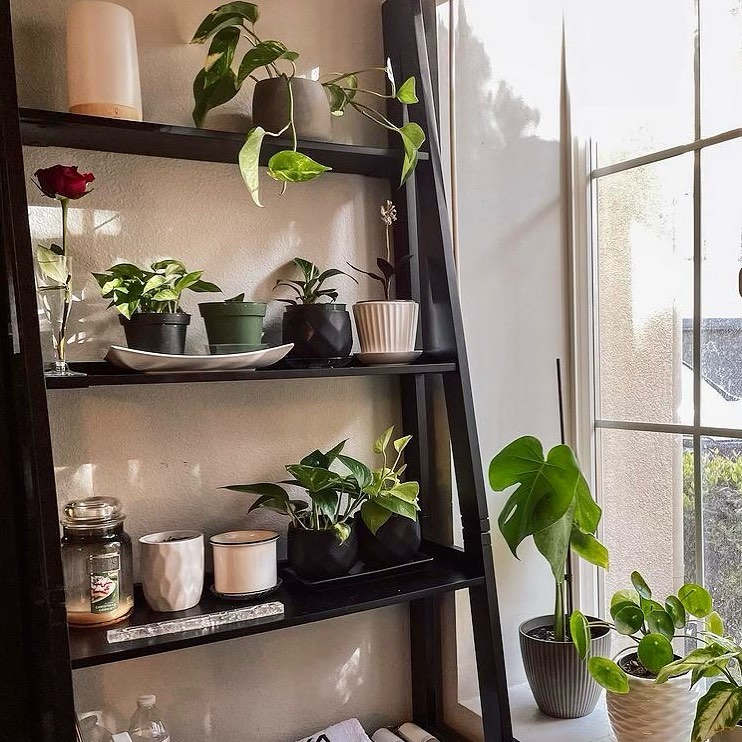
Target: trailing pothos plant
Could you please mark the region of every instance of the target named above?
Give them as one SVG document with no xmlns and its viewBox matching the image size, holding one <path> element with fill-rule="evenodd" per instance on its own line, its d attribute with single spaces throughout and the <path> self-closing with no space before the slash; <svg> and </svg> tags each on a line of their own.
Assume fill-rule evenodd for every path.
<svg viewBox="0 0 742 742">
<path fill-rule="evenodd" d="M 565 444 L 554 446 L 545 458 L 541 442 L 536 437 L 526 436 L 515 440 L 494 457 L 489 468 L 489 481 L 493 490 L 498 491 L 517 485 L 499 516 L 498 525 L 513 555 L 517 557 L 517 549 L 524 540 L 532 536 L 536 548 L 548 560 L 555 582 L 554 633 L 556 641 L 567 641 L 567 622 L 565 597 L 566 567 L 570 551 L 595 565 L 607 569 L 609 565 L 608 551 L 595 536 L 602 514 L 601 509 L 593 499 L 574 452 Z"/>
<path fill-rule="evenodd" d="M 294 291 L 296 295 L 294 298 L 281 298 L 276 301 L 291 305 L 319 304 L 323 298 L 328 298 L 332 303 L 336 301 L 339 295 L 337 289 L 324 287 L 325 282 L 331 278 L 343 275 L 357 283 L 356 279 L 339 269 L 333 268 L 323 271 L 310 261 L 303 258 L 296 257 L 292 262 L 302 275 L 302 280 L 279 279 L 273 288 L 286 287 Z"/>
<path fill-rule="evenodd" d="M 232 485 L 222 489 L 258 495 L 247 513 L 263 508 L 288 516 L 293 526 L 298 529 L 334 531 L 340 543 L 344 542 L 351 533 L 352 521 L 359 513 L 368 527 L 375 533 L 393 513 L 416 520 L 418 487 L 417 483 L 402 483 L 400 478 L 405 469 L 400 464 L 400 457 L 412 436 L 401 437 L 393 443 L 397 456 L 392 466 L 388 465 L 386 451 L 391 442 L 393 429 L 389 427 L 374 444 L 374 452 L 384 456 L 384 466 L 375 472 L 361 462 L 342 453 L 346 440 L 326 452 L 315 450 L 299 462 L 285 467 L 292 478 L 278 483 L 261 483 Z M 305 491 L 307 499 L 292 498 L 284 485 L 299 487 Z"/>
<path fill-rule="evenodd" d="M 587 661 L 588 670 L 596 682 L 610 692 L 624 694 L 629 692 L 628 674 L 618 663 L 629 654 L 636 653 L 638 662 L 632 663 L 629 674 L 647 678 L 656 678 L 658 682 L 664 682 L 675 674 L 680 675 L 692 670 L 692 662 L 681 671 L 676 666 L 672 640 L 677 639 L 703 640 L 704 633 L 723 634 L 723 621 L 713 609 L 711 594 L 699 584 L 685 583 L 675 595 L 670 595 L 662 602 L 655 600 L 649 586 L 640 573 L 635 571 L 631 575 L 632 589 L 623 589 L 616 592 L 611 599 L 610 610 L 612 621 L 590 621 L 579 611 L 575 611 L 570 618 L 570 634 L 580 656 Z M 633 643 L 622 648 L 612 659 L 590 656 L 590 636 L 592 627 L 607 627 L 630 639 Z M 700 672 L 694 682 L 704 675 Z"/>
<path fill-rule="evenodd" d="M 189 272 L 183 263 L 177 260 L 168 259 L 153 263 L 149 270 L 127 263 L 117 264 L 104 273 L 92 273 L 98 284 L 103 298 L 110 299 L 109 307 L 116 307 L 119 312 L 129 320 L 136 313 L 177 313 L 181 311 L 180 301 L 183 291 L 188 290 L 199 293 L 212 293 L 222 291 L 218 286 L 201 278 L 203 271 Z"/>
<path fill-rule="evenodd" d="M 393 226 L 397 219 L 397 213 L 396 208 L 392 201 L 388 200 L 381 208 L 381 219 L 385 226 L 386 246 L 386 258 L 377 258 L 378 274 L 363 270 L 349 263 L 350 267 L 382 284 L 385 301 L 389 301 L 392 294 L 391 290 L 392 282 L 400 271 L 411 262 L 412 256 L 408 254 L 394 262 L 392 252 L 392 234 Z"/>
<path fill-rule="evenodd" d="M 273 155 L 268 162 L 268 173 L 273 179 L 282 183 L 311 181 L 331 169 L 299 151 L 294 115 L 294 101 L 292 82 L 297 74 L 296 61 L 300 55 L 276 40 L 261 40 L 254 29 L 259 17 L 258 5 L 248 2 L 231 2 L 219 6 L 206 17 L 197 30 L 191 43 L 202 44 L 212 39 L 204 66 L 194 79 L 193 92 L 195 103 L 193 118 L 198 127 L 202 126 L 208 111 L 233 99 L 248 79 L 258 82 L 260 70 L 269 78 L 282 78 L 286 82 L 289 99 L 288 123 L 279 131 L 271 132 L 257 126 L 250 130 L 239 156 L 240 171 L 255 203 L 261 207 L 259 192 L 259 159 L 264 138 L 290 135 L 292 146 Z M 421 127 L 413 121 L 398 127 L 384 115 L 360 100 L 366 96 L 384 100 L 396 100 L 404 105 L 418 103 L 415 78 L 410 77 L 397 87 L 391 65 L 388 60 L 386 66 L 330 75 L 321 82 L 327 94 L 330 111 L 334 116 L 343 116 L 348 106 L 381 127 L 399 135 L 405 152 L 401 177 L 403 184 L 416 168 L 419 151 L 425 141 L 425 135 Z M 361 87 L 359 77 L 371 74 L 382 75 L 388 80 L 389 92 L 381 92 Z M 233 65 L 241 38 L 250 45 L 235 71 Z"/>
</svg>

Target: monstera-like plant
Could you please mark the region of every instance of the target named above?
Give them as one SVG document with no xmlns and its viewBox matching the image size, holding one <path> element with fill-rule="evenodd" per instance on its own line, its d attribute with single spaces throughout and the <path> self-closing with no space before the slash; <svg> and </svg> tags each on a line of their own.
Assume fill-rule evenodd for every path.
<svg viewBox="0 0 742 742">
<path fill-rule="evenodd" d="M 317 83 L 318 91 L 312 91 L 312 82 L 298 77 L 296 64 L 299 54 L 278 41 L 261 39 L 254 28 L 259 18 L 258 5 L 248 2 L 231 2 L 219 6 L 206 17 L 197 30 L 191 43 L 202 44 L 211 41 L 204 65 L 195 78 L 193 88 L 194 101 L 193 120 L 201 128 L 208 112 L 234 98 L 249 79 L 257 84 L 253 102 L 253 126 L 239 155 L 240 171 L 255 203 L 260 207 L 259 182 L 259 163 L 264 138 L 290 137 L 291 146 L 274 154 L 268 161 L 268 174 L 283 185 L 313 180 L 331 169 L 299 151 L 297 123 L 300 113 L 299 106 L 317 102 L 311 93 L 325 91 L 322 97 L 329 129 L 330 114 L 342 117 L 349 108 L 381 127 L 399 136 L 405 153 L 400 182 L 405 182 L 415 169 L 419 151 L 425 141 L 425 135 L 421 127 L 413 121 L 398 127 L 385 115 L 367 104 L 371 100 L 395 100 L 403 104 L 418 103 L 414 76 L 397 85 L 390 62 L 386 66 L 329 75 Z M 262 86 L 264 91 L 271 87 L 271 94 L 280 96 L 285 109 L 278 117 L 266 115 L 256 91 Z M 361 86 L 361 79 L 374 75 L 387 79 L 388 90 L 381 91 Z M 245 42 L 248 47 L 236 65 L 238 45 Z"/>
<path fill-rule="evenodd" d="M 600 689 L 589 677 L 568 637 L 566 591 L 571 588 L 565 579 L 570 551 L 593 564 L 608 569 L 608 552 L 595 536 L 602 514 L 601 509 L 593 499 L 574 452 L 568 445 L 557 445 L 545 455 L 541 442 L 536 437 L 524 436 L 510 443 L 492 460 L 489 470 L 490 485 L 496 492 L 514 487 L 499 517 L 499 528 L 512 553 L 517 557 L 518 547 L 531 537 L 537 549 L 549 563 L 555 584 L 554 614 L 525 621 L 520 628 L 521 649 L 527 676 L 536 700 L 542 711 L 552 716 L 570 718 L 587 715 L 593 710 L 599 697 Z M 596 657 L 607 653 L 611 644 L 607 628 L 597 626 L 591 636 L 591 650 Z"/>
</svg>

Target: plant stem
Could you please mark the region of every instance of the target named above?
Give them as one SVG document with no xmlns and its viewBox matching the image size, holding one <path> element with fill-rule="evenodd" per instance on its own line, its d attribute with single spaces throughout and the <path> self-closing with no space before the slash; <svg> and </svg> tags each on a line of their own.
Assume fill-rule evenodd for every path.
<svg viewBox="0 0 742 742">
<path fill-rule="evenodd" d="M 379 112 L 363 104 L 353 101 L 349 101 L 349 104 L 360 113 L 376 123 L 376 124 L 396 133 L 399 133 L 399 128 L 394 125 Z"/>
<path fill-rule="evenodd" d="M 340 87 L 345 92 L 359 93 L 366 94 L 382 99 L 386 100 L 390 100 L 394 99 L 394 96 L 388 95 L 375 91 L 359 88 L 352 88 Z"/>
<path fill-rule="evenodd" d="M 554 627 L 555 639 L 558 643 L 566 641 L 566 633 L 564 607 L 564 580 L 556 581 L 554 619 Z"/>
<path fill-rule="evenodd" d="M 59 198 L 61 206 L 62 232 L 62 248 L 63 254 L 66 258 L 67 252 L 67 222 L 69 202 L 67 198 Z"/>
<path fill-rule="evenodd" d="M 294 98 L 292 86 L 292 78 L 287 78 L 287 82 L 289 97 L 290 118 L 289 120 L 292 132 L 293 144 L 293 150 L 295 153 L 298 149 L 298 141 L 296 128 L 294 118 Z"/>
<path fill-rule="evenodd" d="M 363 74 L 367 72 L 376 71 L 381 71 L 385 73 L 387 68 L 377 67 L 370 68 L 359 70 L 353 72 L 341 74 L 334 78 L 324 82 L 323 85 L 333 84 L 338 82 L 349 77 Z"/>
</svg>

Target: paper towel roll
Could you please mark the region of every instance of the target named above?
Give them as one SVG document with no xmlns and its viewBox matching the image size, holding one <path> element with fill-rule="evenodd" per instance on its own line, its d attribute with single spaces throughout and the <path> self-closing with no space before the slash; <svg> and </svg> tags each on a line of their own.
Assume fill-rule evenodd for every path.
<svg viewBox="0 0 742 742">
<path fill-rule="evenodd" d="M 103 0 L 79 0 L 70 7 L 67 18 L 67 55 L 68 103 L 70 112 L 126 119 L 142 120 L 142 103 L 135 29 L 133 14 L 125 7 Z"/>
<path fill-rule="evenodd" d="M 418 726 L 412 723 L 406 723 L 399 727 L 398 734 L 405 742 L 439 742 L 436 738 Z"/>
<path fill-rule="evenodd" d="M 388 729 L 382 728 L 377 731 L 377 732 L 371 736 L 372 742 L 402 742 L 401 738 Z"/>
</svg>

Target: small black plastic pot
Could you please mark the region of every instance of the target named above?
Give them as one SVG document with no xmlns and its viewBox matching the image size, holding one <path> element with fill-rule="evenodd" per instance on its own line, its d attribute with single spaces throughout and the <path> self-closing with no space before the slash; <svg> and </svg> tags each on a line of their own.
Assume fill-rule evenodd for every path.
<svg viewBox="0 0 742 742">
<path fill-rule="evenodd" d="M 394 514 L 374 535 L 361 518 L 357 519 L 358 523 L 360 555 L 362 560 L 367 563 L 389 566 L 407 563 L 418 554 L 421 542 L 421 529 L 418 521 Z"/>
<path fill-rule="evenodd" d="M 119 314 L 119 320 L 124 329 L 128 347 L 134 349 L 152 352 L 179 355 L 184 354 L 187 328 L 190 323 L 191 315 L 184 313 L 135 313 L 130 320 Z"/>
<path fill-rule="evenodd" d="M 336 533 L 331 530 L 309 530 L 289 526 L 287 538 L 287 557 L 290 566 L 299 577 L 308 580 L 321 580 L 346 575 L 358 560 L 358 537 L 356 525 L 350 522 L 351 531 L 350 536 L 340 544 Z"/>
<path fill-rule="evenodd" d="M 350 355 L 353 340 L 350 316 L 344 304 L 322 303 L 323 304 L 288 305 L 283 316 L 282 328 L 283 344 L 293 343 L 294 347 L 289 355 L 290 358 L 305 360 L 316 360 L 346 358 Z"/>
</svg>

